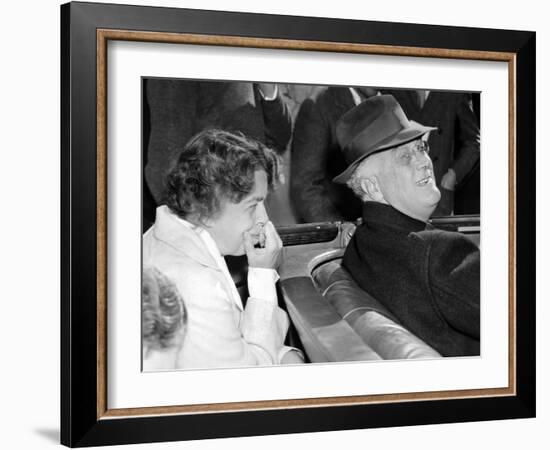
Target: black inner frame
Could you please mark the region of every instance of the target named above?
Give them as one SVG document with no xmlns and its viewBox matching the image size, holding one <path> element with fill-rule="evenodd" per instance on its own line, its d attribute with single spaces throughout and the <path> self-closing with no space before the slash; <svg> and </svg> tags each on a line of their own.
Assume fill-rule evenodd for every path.
<svg viewBox="0 0 550 450">
<path fill-rule="evenodd" d="M 83 446 L 337 430 L 376 427 L 534 417 L 535 413 L 535 195 L 535 33 L 531 32 L 318 18 L 86 3 L 73 3 L 61 5 L 61 293 L 61 443 L 70 446 Z M 517 280 L 516 289 L 517 364 L 516 369 L 517 394 L 513 396 L 306 408 L 112 419 L 97 419 L 97 312 L 96 143 L 96 32 L 98 28 L 320 41 L 504 52 L 516 53 L 516 189 Z"/>
</svg>

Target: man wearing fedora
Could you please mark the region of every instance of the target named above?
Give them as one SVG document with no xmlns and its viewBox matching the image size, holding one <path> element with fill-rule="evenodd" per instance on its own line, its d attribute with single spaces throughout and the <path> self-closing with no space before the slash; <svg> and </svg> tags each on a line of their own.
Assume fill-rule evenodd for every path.
<svg viewBox="0 0 550 450">
<path fill-rule="evenodd" d="M 362 288 L 385 305 L 404 326 L 445 356 L 466 356 L 479 355 L 480 341 L 479 291 L 480 287 L 480 252 L 476 245 L 459 233 L 436 230 L 427 222 L 442 196 L 435 182 L 432 163 L 428 153 L 427 137 L 434 128 L 408 120 L 399 103 L 389 94 L 369 98 L 345 114 L 337 123 L 336 134 L 348 167 L 333 180 L 337 183 L 346 184 L 363 203 L 362 224 L 358 227 L 345 252 L 343 265 Z"/>
<path fill-rule="evenodd" d="M 345 113 L 377 93 L 393 95 L 409 119 L 437 128 L 429 137 L 435 180 L 442 197 L 432 216 L 443 216 L 453 214 L 456 192 L 457 212 L 479 213 L 479 187 L 476 191 L 476 181 L 479 177 L 480 140 L 478 119 L 472 107 L 472 94 L 463 92 L 362 87 L 329 86 L 317 91 L 302 103 L 295 121 L 292 140 L 290 173 L 291 199 L 299 222 L 353 221 L 361 216 L 361 202 L 344 186 L 332 183 L 332 179 L 346 168 L 345 163 L 336 135 L 336 124 Z"/>
</svg>

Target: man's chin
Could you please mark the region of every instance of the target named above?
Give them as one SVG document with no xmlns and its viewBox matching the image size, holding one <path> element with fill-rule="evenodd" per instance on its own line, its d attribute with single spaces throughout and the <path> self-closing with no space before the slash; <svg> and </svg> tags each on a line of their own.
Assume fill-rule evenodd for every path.
<svg viewBox="0 0 550 450">
<path fill-rule="evenodd" d="M 428 218 L 430 217 L 433 212 L 437 207 L 441 199 L 441 193 L 435 184 L 432 189 L 428 189 L 424 191 L 424 195 L 422 199 L 422 207 L 425 211 L 429 211 Z"/>
<path fill-rule="evenodd" d="M 430 212 L 429 216 L 431 217 L 431 216 L 436 209 L 440 202 L 442 196 L 440 192 L 436 187 L 435 190 L 433 197 L 430 201 L 426 202 L 431 206 L 429 206 Z"/>
<path fill-rule="evenodd" d="M 430 189 L 427 190 L 425 194 L 427 199 L 430 199 L 428 201 L 434 204 L 434 208 L 435 208 L 441 199 L 441 193 L 438 187 L 434 184 L 432 185 Z"/>
</svg>

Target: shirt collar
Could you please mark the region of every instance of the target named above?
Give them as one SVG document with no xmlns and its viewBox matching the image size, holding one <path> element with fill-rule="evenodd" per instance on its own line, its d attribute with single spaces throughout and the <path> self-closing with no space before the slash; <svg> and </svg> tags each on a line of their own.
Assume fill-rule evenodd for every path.
<svg viewBox="0 0 550 450">
<path fill-rule="evenodd" d="M 155 223 L 153 227 L 153 232 L 155 237 L 200 263 L 204 265 L 215 269 L 219 269 L 218 265 L 210 250 L 206 246 L 203 240 L 193 225 L 177 216 L 165 205 L 157 207 Z"/>
<path fill-rule="evenodd" d="M 207 230 L 184 219 L 177 217 L 177 220 L 181 222 L 181 224 L 188 228 L 198 235 L 204 244 L 210 255 L 217 265 L 217 268 L 222 272 L 224 276 L 234 302 L 241 311 L 243 310 L 242 300 L 237 290 L 226 263 L 218 248 L 216 243 L 212 236 Z"/>
</svg>

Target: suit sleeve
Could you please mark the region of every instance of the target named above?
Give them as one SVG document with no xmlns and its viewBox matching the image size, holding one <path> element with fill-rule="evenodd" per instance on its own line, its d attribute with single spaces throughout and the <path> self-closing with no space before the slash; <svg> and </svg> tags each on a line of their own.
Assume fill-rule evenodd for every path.
<svg viewBox="0 0 550 450">
<path fill-rule="evenodd" d="M 291 194 L 294 206 L 303 220 L 307 222 L 314 222 L 344 220 L 342 215 L 331 201 L 325 187 L 326 169 L 330 143 L 330 124 L 318 105 L 318 100 L 306 99 L 301 106 L 296 120 L 291 153 Z"/>
<path fill-rule="evenodd" d="M 478 122 L 472 107 L 470 95 L 461 94 L 457 103 L 457 126 L 458 150 L 455 154 L 455 160 L 452 167 L 456 174 L 458 184 L 472 171 L 479 160 L 480 156 L 480 134 Z"/>
<path fill-rule="evenodd" d="M 457 233 L 441 232 L 432 242 L 429 255 L 429 283 L 435 305 L 445 320 L 455 329 L 474 338 L 479 339 L 480 333 L 480 255 L 479 248 L 465 237 Z"/>
</svg>

